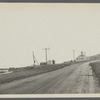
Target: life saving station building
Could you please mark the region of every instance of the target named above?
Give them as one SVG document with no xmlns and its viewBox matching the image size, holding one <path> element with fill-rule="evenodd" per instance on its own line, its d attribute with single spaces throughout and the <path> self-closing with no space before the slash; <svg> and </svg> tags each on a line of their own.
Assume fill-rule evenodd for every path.
<svg viewBox="0 0 100 100">
<path fill-rule="evenodd" d="M 76 61 L 83 61 L 88 60 L 88 57 L 86 56 L 86 52 L 85 54 L 82 50 L 81 53 L 76 59 Z"/>
</svg>

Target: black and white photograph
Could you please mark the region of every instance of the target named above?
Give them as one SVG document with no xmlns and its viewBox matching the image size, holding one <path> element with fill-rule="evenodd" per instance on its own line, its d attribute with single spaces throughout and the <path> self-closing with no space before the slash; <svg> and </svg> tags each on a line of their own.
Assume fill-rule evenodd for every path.
<svg viewBox="0 0 100 100">
<path fill-rule="evenodd" d="M 51 95 L 51 96 L 55 94 L 57 96 L 61 95 L 78 94 L 83 94 L 81 95 L 88 94 L 100 94 L 100 4 L 93 4 L 87 3 L 89 4 L 80 3 L 40 3 L 0 3 L 0 95 L 18 95 L 16 94 L 22 95 L 26 94 L 26 95 L 30 94 L 34 96 L 43 94 L 44 96 Z"/>
</svg>

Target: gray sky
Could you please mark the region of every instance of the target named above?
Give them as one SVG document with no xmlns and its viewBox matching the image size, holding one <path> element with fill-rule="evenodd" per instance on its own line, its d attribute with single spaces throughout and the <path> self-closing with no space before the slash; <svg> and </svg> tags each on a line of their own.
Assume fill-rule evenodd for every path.
<svg viewBox="0 0 100 100">
<path fill-rule="evenodd" d="M 76 52 L 76 56 L 79 55 L 80 51 L 87 51 L 88 56 L 90 51 L 92 55 L 100 53 L 100 4 L 65 4 L 61 3 L 55 4 L 57 3 L 51 4 L 41 4 L 37 3 L 29 4 L 21 4 L 12 4 L 5 4 L 1 3 L 0 6 L 0 68 L 3 67 L 13 67 L 11 66 L 18 67 L 23 66 L 30 65 L 33 63 L 32 56 L 32 51 L 34 50 L 36 58 L 37 58 L 39 62 L 45 61 L 45 53 L 43 49 L 43 48 L 48 47 L 51 49 L 48 52 L 48 59 L 55 59 L 57 63 L 58 62 L 62 62 L 73 59 L 72 56 L 72 49 L 77 50 Z"/>
</svg>

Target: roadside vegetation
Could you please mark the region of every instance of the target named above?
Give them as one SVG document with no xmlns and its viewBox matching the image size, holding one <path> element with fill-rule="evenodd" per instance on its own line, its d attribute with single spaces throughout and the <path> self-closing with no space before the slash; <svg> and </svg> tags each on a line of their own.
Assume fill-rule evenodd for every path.
<svg viewBox="0 0 100 100">
<path fill-rule="evenodd" d="M 100 86 L 100 62 L 92 62 L 94 63 L 90 63 L 91 68 L 92 66 L 93 73 L 94 73 L 96 78 L 98 79 L 99 84 Z"/>
<path fill-rule="evenodd" d="M 4 73 L 4 71 L 0 71 L 0 74 Z"/>
<path fill-rule="evenodd" d="M 49 72 L 63 68 L 72 64 L 73 63 L 64 63 L 60 64 L 48 65 L 43 66 L 39 66 L 33 67 L 35 66 L 30 66 L 22 68 L 9 68 L 9 71 L 13 71 L 11 72 L 13 73 L 5 74 L 0 75 L 0 84 L 1 84 L 9 82 L 16 80 L 17 80 L 29 77 L 41 74 Z"/>
</svg>

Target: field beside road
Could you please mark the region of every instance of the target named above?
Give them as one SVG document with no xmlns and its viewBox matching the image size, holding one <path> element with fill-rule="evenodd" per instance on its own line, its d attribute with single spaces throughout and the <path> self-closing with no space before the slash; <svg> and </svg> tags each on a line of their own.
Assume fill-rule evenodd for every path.
<svg viewBox="0 0 100 100">
<path fill-rule="evenodd" d="M 67 63 L 65 64 L 64 63 L 60 64 L 48 65 L 42 66 L 38 66 L 34 67 L 32 66 L 21 68 L 16 68 L 12 70 L 13 72 L 8 74 L 4 74 L 0 75 L 0 84 L 2 84 L 17 80 L 29 77 L 34 76 L 45 73 L 60 69 L 70 65 L 72 63 Z"/>
<path fill-rule="evenodd" d="M 91 66 L 95 76 L 98 80 L 100 86 L 100 62 L 92 62 L 94 63 L 90 63 L 90 67 Z"/>
</svg>

